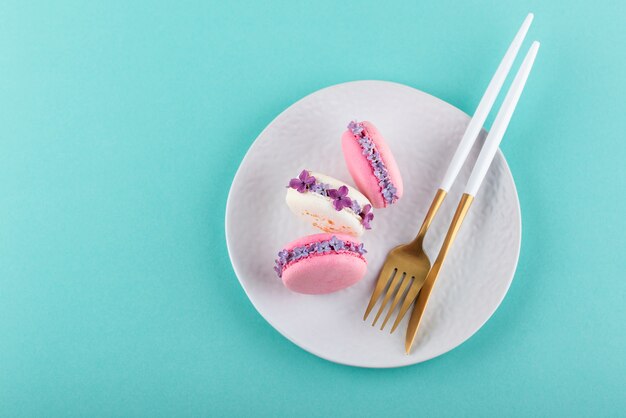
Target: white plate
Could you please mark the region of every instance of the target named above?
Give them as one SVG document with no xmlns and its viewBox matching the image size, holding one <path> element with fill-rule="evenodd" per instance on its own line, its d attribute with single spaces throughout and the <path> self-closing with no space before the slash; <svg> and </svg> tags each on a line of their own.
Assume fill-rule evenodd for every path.
<svg viewBox="0 0 626 418">
<path fill-rule="evenodd" d="M 226 209 L 226 234 L 228 249 L 235 272 L 252 303 L 262 316 L 284 336 L 307 351 L 333 362 L 364 367 L 398 367 L 425 361 L 453 349 L 474 334 L 490 317 L 503 299 L 512 281 L 520 250 L 521 224 L 519 204 L 513 178 L 502 154 L 498 152 L 444 265 L 426 311 L 411 355 L 404 354 L 404 339 L 408 314 L 396 333 L 381 332 L 362 319 L 375 279 L 388 251 L 397 244 L 407 242 L 415 235 L 469 119 L 462 111 L 428 94 L 400 84 L 378 81 L 357 81 L 325 88 L 298 101 L 278 116 L 257 138 L 242 161 L 231 186 Z M 324 173 L 352 183 L 341 153 L 340 136 L 351 119 L 371 120 L 385 136 L 396 158 L 404 180 L 404 197 L 393 207 L 376 211 L 372 229 L 362 236 L 367 251 L 368 269 L 366 277 L 351 288 L 332 294 L 319 296 L 296 294 L 285 288 L 272 269 L 276 254 L 286 242 L 316 231 L 291 214 L 285 203 L 285 185 L 304 168 Z M 434 260 L 484 138 L 483 132 L 432 226 L 424 244 L 430 259 Z"/>
</svg>

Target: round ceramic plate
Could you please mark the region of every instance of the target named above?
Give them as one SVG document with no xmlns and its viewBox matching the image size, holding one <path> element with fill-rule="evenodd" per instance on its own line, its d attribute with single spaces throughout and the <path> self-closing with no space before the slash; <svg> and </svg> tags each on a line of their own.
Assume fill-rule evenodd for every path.
<svg viewBox="0 0 626 418">
<path fill-rule="evenodd" d="M 356 81 L 325 88 L 298 101 L 278 116 L 257 138 L 242 161 L 231 186 L 226 209 L 226 235 L 229 254 L 236 274 L 253 305 L 268 322 L 293 343 L 322 358 L 342 364 L 366 367 L 398 367 L 425 361 L 453 349 L 473 335 L 489 318 L 499 306 L 511 283 L 519 256 L 521 233 L 520 207 L 513 179 L 502 153 L 498 152 L 440 273 L 410 355 L 404 353 L 404 340 L 409 314 L 394 334 L 380 330 L 362 319 L 379 270 L 389 250 L 414 238 L 470 118 L 458 109 L 430 95 L 404 85 L 379 81 Z M 285 243 L 317 231 L 292 215 L 285 203 L 286 184 L 304 168 L 330 175 L 353 184 L 342 157 L 340 138 L 349 120 L 372 120 L 383 134 L 396 158 L 404 180 L 404 196 L 395 206 L 375 211 L 374 228 L 361 236 L 367 252 L 368 270 L 364 279 L 350 288 L 328 295 L 306 295 L 294 293 L 285 288 L 273 270 L 275 256 Z M 483 131 L 423 243 L 431 261 L 435 258 L 484 139 Z"/>
</svg>

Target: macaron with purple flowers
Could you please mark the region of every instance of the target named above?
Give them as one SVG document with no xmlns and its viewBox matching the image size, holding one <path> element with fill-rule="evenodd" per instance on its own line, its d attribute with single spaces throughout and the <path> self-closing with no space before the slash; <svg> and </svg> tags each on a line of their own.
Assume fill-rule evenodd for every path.
<svg viewBox="0 0 626 418">
<path fill-rule="evenodd" d="M 287 187 L 286 202 L 292 212 L 316 228 L 327 233 L 345 234 L 357 237 L 362 235 L 365 230 L 370 229 L 374 215 L 371 210 L 373 206 L 368 199 L 355 188 L 348 185 L 341 181 L 329 176 L 303 169 L 299 176 L 290 180 Z"/>
<path fill-rule="evenodd" d="M 353 285 L 362 279 L 366 273 L 367 263 L 364 257 L 366 251 L 361 243 L 353 237 L 348 235 L 322 233 L 303 237 L 284 246 L 275 262 L 274 270 L 287 288 L 295 292 L 307 294 L 325 294 L 335 292 Z"/>
<path fill-rule="evenodd" d="M 342 136 L 342 148 L 347 167 L 357 187 L 371 202 L 374 208 L 384 208 L 396 203 L 403 196 L 403 184 L 399 169 L 394 157 L 385 139 L 371 122 L 366 121 L 360 122 L 352 121 Z"/>
</svg>

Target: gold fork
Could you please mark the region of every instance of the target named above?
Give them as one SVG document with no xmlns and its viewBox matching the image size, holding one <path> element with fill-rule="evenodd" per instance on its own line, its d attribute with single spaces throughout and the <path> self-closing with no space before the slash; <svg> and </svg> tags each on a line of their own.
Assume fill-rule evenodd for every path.
<svg viewBox="0 0 626 418">
<path fill-rule="evenodd" d="M 475 112 L 467 127 L 447 170 L 441 186 L 437 191 L 418 233 L 416 238 L 410 243 L 398 246 L 390 251 L 382 268 L 364 315 L 363 321 L 368 317 L 384 290 L 387 289 L 372 325 L 375 325 L 389 301 L 393 297 L 391 305 L 384 319 L 380 329 L 384 328 L 402 297 L 407 293 L 390 332 L 393 333 L 406 313 L 425 281 L 428 273 L 431 269 L 431 264 L 423 249 L 423 241 L 430 225 L 458 174 L 470 151 L 496 99 L 524 39 L 534 17 L 531 12 L 525 19 L 504 56 L 479 103 Z M 463 216 L 471 203 L 471 199 L 464 199 Z M 464 217 L 456 219 L 459 227 Z M 444 247 L 449 247 L 451 240 L 447 245 L 445 240 Z M 451 226 L 451 230 L 459 228 Z"/>
<path fill-rule="evenodd" d="M 395 296 L 380 329 L 383 329 L 408 286 L 412 281 L 412 287 L 420 289 L 430 268 L 430 262 L 422 247 L 423 241 L 430 225 L 447 194 L 444 189 L 439 189 L 436 194 L 427 213 L 417 236 L 412 242 L 395 247 L 388 254 L 379 276 L 363 318 L 365 321 L 385 288 L 388 289 L 372 324 L 375 325 L 395 291 Z M 391 332 L 395 330 L 395 325 Z"/>
</svg>

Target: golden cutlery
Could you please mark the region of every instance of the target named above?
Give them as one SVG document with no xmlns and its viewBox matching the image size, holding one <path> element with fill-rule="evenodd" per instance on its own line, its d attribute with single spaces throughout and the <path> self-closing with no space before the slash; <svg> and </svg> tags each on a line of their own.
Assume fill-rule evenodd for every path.
<svg viewBox="0 0 626 418">
<path fill-rule="evenodd" d="M 405 343 L 405 351 L 409 353 L 430 296 L 444 261 L 477 192 L 485 176 L 507 128 L 531 70 L 539 48 L 539 42 L 535 41 L 531 46 L 522 63 L 503 102 L 502 106 L 499 110 L 479 155 L 466 186 L 465 191 L 461 198 L 441 249 L 419 292 L 410 288 L 403 303 L 403 308 L 410 306 L 417 295 L 417 297 L 409 323 Z"/>
<path fill-rule="evenodd" d="M 375 325 L 389 301 L 393 297 L 391 305 L 384 319 L 380 329 L 383 329 L 408 287 L 410 294 L 417 294 L 423 283 L 431 267 L 430 262 L 422 247 L 424 238 L 432 221 L 441 205 L 467 157 L 494 103 L 533 20 L 533 14 L 529 14 L 524 21 L 506 52 L 477 107 L 473 116 L 468 125 L 448 168 L 440 187 L 437 191 L 418 233 L 416 238 L 410 243 L 398 246 L 390 251 L 381 270 L 363 318 L 365 321 L 385 289 L 387 289 L 372 325 Z M 390 332 L 394 332 L 402 318 L 411 306 L 405 300 Z"/>
</svg>

